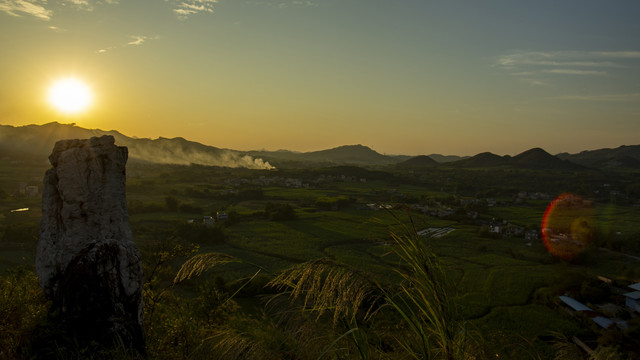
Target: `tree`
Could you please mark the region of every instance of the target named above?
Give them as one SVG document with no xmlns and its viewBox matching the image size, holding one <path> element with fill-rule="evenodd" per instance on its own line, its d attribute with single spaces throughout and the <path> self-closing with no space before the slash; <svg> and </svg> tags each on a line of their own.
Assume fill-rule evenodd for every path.
<svg viewBox="0 0 640 360">
<path fill-rule="evenodd" d="M 296 217 L 295 212 L 293 208 L 290 204 L 284 204 L 270 203 L 270 202 L 265 205 L 265 212 L 269 220 L 276 221 L 294 220 Z"/>
<path fill-rule="evenodd" d="M 176 212 L 178 211 L 179 201 L 173 196 L 169 196 L 165 197 L 165 203 L 169 211 Z"/>
</svg>

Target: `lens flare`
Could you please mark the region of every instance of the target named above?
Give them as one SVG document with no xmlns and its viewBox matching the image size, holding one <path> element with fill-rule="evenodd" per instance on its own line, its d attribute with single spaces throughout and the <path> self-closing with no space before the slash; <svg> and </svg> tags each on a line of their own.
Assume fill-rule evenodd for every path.
<svg viewBox="0 0 640 360">
<path fill-rule="evenodd" d="M 557 257 L 570 261 L 576 258 L 593 239 L 595 234 L 595 217 L 592 202 L 570 193 L 565 193 L 554 199 L 547 208 L 544 215 L 542 223 L 542 233 L 544 243 L 549 253 Z"/>
</svg>

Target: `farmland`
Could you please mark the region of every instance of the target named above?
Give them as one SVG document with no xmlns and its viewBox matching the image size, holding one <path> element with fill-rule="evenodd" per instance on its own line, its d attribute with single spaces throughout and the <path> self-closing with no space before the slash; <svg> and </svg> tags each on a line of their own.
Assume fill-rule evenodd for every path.
<svg viewBox="0 0 640 360">
<path fill-rule="evenodd" d="M 308 170 L 264 171 L 196 166 L 167 166 L 134 164 L 129 166 L 127 193 L 132 230 L 143 255 L 151 259 L 162 251 L 173 254 L 157 284 L 168 284 L 184 261 L 195 254 L 222 253 L 234 256 L 244 262 L 217 266 L 180 286 L 177 295 L 194 297 L 201 285 L 216 281 L 232 288 L 256 273 L 256 266 L 263 269 L 263 275 L 252 279 L 255 290 L 240 292 L 235 299 L 248 310 L 262 306 L 256 296 L 272 275 L 299 263 L 325 258 L 376 276 L 381 283 L 398 281 L 397 274 L 391 269 L 400 265 L 390 246 L 390 233 L 445 229 L 442 236 L 421 236 L 422 240 L 437 254 L 446 268 L 447 280 L 452 289 L 457 310 L 475 332 L 481 334 L 485 353 L 519 358 L 536 351 L 542 359 L 553 354 L 549 334 L 594 337 L 594 332 L 562 310 L 554 297 L 574 290 L 589 279 L 604 276 L 627 284 L 640 277 L 640 262 L 622 253 L 638 254 L 637 237 L 640 232 L 640 219 L 637 199 L 601 197 L 583 193 L 584 198 L 594 198 L 595 221 L 600 238 L 573 262 L 562 261 L 549 254 L 539 236 L 531 238 L 487 230 L 508 226 L 538 233 L 544 212 L 550 201 L 562 192 L 573 192 L 569 186 L 559 190 L 553 176 L 546 174 L 527 183 L 521 173 L 508 175 L 519 180 L 505 188 L 493 183 L 490 196 L 469 193 L 460 188 L 472 177 L 480 183 L 489 183 L 495 175 L 483 170 L 454 171 L 446 168 L 429 176 L 392 170 L 383 171 L 344 167 Z M 0 267 L 4 269 L 33 264 L 39 216 L 39 199 L 26 197 L 14 192 L 13 187 L 20 182 L 37 183 L 34 178 L 41 169 L 12 168 L 7 166 L 1 182 L 6 195 L 2 203 L 2 233 L 0 247 Z M 188 233 L 202 222 L 203 216 L 226 215 L 215 224 L 216 232 Z M 598 189 L 600 178 L 589 182 L 581 179 L 581 189 Z M 10 210 L 25 207 L 30 211 L 10 213 Z M 543 194 L 543 198 L 530 198 L 523 194 Z M 24 235 L 19 238 L 9 236 L 18 233 Z M 192 251 L 184 251 L 190 243 Z M 598 247 L 610 247 L 608 252 Z"/>
</svg>

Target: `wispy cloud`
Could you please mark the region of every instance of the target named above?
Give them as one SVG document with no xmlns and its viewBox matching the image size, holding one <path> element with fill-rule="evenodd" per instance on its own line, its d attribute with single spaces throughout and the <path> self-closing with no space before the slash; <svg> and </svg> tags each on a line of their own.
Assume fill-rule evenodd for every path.
<svg viewBox="0 0 640 360">
<path fill-rule="evenodd" d="M 43 6 L 46 5 L 46 1 L 30 0 L 0 0 L 0 11 L 4 12 L 12 16 L 30 15 L 43 20 L 49 20 L 53 14 L 53 12 Z"/>
<path fill-rule="evenodd" d="M 61 1 L 62 5 L 67 5 L 69 4 L 79 9 L 87 11 L 93 11 L 93 5 L 87 0 L 67 0 L 62 2 Z"/>
<path fill-rule="evenodd" d="M 134 36 L 130 36 L 133 40 L 127 43 L 127 45 L 138 46 L 143 44 L 149 37 L 145 36 L 136 35 Z"/>
<path fill-rule="evenodd" d="M 542 66 L 560 66 L 583 67 L 623 67 L 623 65 L 610 60 L 614 59 L 635 58 L 640 58 L 640 51 L 627 51 L 607 52 L 585 51 L 566 51 L 544 52 L 522 51 L 517 51 L 512 53 L 500 56 L 497 61 L 497 65 L 503 67 Z"/>
<path fill-rule="evenodd" d="M 544 73 L 556 74 L 573 75 L 606 75 L 607 73 L 603 71 L 587 70 L 565 69 L 552 69 L 548 70 L 543 70 Z"/>
<path fill-rule="evenodd" d="M 98 54 L 103 54 L 116 48 L 115 46 L 111 46 L 109 47 L 103 48 L 96 51 L 94 52 Z"/>
<path fill-rule="evenodd" d="M 87 0 L 58 0 L 53 2 L 45 0 L 0 0 L 0 12 L 4 12 L 10 15 L 19 17 L 23 15 L 28 15 L 45 20 L 50 20 L 54 14 L 52 8 L 56 6 L 69 7 L 83 11 L 93 11 L 95 5 L 114 4 L 118 4 L 120 0 L 99 0 L 95 1 Z"/>
<path fill-rule="evenodd" d="M 189 16 L 200 13 L 213 13 L 214 4 L 218 3 L 218 0 L 182 0 L 174 3 L 173 11 L 178 17 L 178 18 L 183 20 L 188 18 Z"/>
<path fill-rule="evenodd" d="M 522 82 L 530 85 L 539 86 L 547 86 L 551 85 L 547 80 L 534 78 L 528 78 L 524 77 L 519 79 Z"/>
<path fill-rule="evenodd" d="M 303 1 L 304 0 L 294 0 L 290 1 L 282 1 L 277 3 L 278 8 L 298 7 L 302 7 L 300 6 L 307 7 L 315 7 L 319 5 L 315 3 L 315 2 L 307 0 Z"/>
<path fill-rule="evenodd" d="M 494 66 L 502 69 L 522 82 L 534 85 L 551 85 L 556 77 L 564 75 L 585 76 L 606 76 L 613 72 L 624 71 L 638 66 L 637 62 L 640 58 L 640 51 L 627 50 L 623 51 L 514 51 L 496 58 Z"/>
<path fill-rule="evenodd" d="M 136 35 L 132 35 L 128 37 L 132 39 L 121 45 L 122 46 L 141 46 L 146 42 L 152 40 L 156 40 L 160 38 L 159 36 Z M 96 54 L 103 54 L 112 51 L 120 46 L 109 46 L 109 47 L 102 48 L 95 51 Z"/>
<path fill-rule="evenodd" d="M 254 0 L 250 3 L 258 5 L 281 8 L 281 9 L 295 7 L 315 7 L 319 6 L 316 0 Z"/>
<path fill-rule="evenodd" d="M 630 93 L 626 94 L 612 94 L 590 95 L 572 95 L 558 96 L 549 98 L 549 99 L 558 100 L 586 101 L 593 102 L 640 102 L 640 93 Z"/>
<path fill-rule="evenodd" d="M 593 52 L 593 54 L 603 57 L 607 57 L 621 59 L 640 59 L 640 51 L 616 51 L 612 52 Z"/>
</svg>

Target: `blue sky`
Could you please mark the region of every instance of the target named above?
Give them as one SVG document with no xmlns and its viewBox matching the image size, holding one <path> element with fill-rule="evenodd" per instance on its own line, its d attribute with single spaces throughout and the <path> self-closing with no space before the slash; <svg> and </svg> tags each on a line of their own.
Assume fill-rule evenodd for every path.
<svg viewBox="0 0 640 360">
<path fill-rule="evenodd" d="M 513 155 L 536 146 L 553 153 L 637 144 L 640 135 L 640 1 L 472 1 L 248 0 L 186 1 L 0 0 L 0 73 L 0 123 L 14 125 L 60 121 L 142 137 L 180 136 L 215 146 L 242 150 L 257 149 L 317 150 L 347 144 L 365 144 L 382 153 L 422 154 L 439 153 L 470 155 L 484 151 Z M 57 113 L 43 98 L 54 79 L 65 76 L 81 78 L 93 89 L 96 104 L 86 112 L 72 116 Z"/>
</svg>

